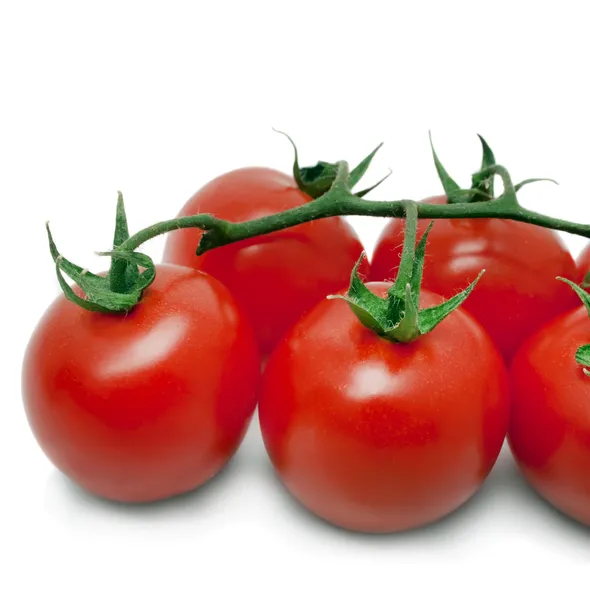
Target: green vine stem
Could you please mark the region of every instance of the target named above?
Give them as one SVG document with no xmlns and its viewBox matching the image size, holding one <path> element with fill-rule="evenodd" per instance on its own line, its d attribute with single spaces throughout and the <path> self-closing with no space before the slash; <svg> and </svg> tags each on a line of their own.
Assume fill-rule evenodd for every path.
<svg viewBox="0 0 590 600">
<path fill-rule="evenodd" d="M 348 165 L 344 160 L 338 163 L 338 173 L 330 190 L 315 200 L 297 208 L 245 222 L 232 223 L 207 214 L 182 217 L 157 223 L 136 233 L 117 248 L 121 251 L 132 251 L 145 242 L 159 235 L 182 228 L 199 228 L 205 232 L 196 251 L 198 255 L 219 247 L 250 238 L 289 228 L 310 221 L 336 216 L 404 217 L 409 200 L 389 201 L 365 200 L 354 195 L 346 184 L 349 171 Z M 473 176 L 474 184 L 497 175 L 503 180 L 504 192 L 499 198 L 488 201 L 438 205 L 417 203 L 417 215 L 420 219 L 499 218 L 524 222 L 590 238 L 590 225 L 577 223 L 551 217 L 527 209 L 518 204 L 515 187 L 506 169 L 500 165 L 492 165 Z"/>
</svg>

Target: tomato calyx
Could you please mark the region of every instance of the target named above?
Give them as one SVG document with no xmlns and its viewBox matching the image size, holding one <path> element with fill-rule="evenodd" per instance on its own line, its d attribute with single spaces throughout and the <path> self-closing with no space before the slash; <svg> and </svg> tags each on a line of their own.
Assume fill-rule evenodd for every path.
<svg viewBox="0 0 590 600">
<path fill-rule="evenodd" d="M 479 139 L 482 146 L 482 158 L 480 170 L 472 176 L 472 183 L 470 189 L 463 189 L 459 185 L 449 174 L 441 162 L 434 148 L 431 134 L 429 134 L 431 149 L 435 166 L 449 204 L 456 204 L 487 201 L 494 200 L 494 177 L 489 172 L 490 168 L 496 165 L 495 155 L 489 145 L 483 137 L 478 134 Z M 526 185 L 537 182 L 546 181 L 557 184 L 556 180 L 545 178 L 531 178 L 514 185 L 514 191 L 517 192 Z M 482 177 L 482 172 L 487 174 Z"/>
<path fill-rule="evenodd" d="M 277 131 L 286 137 L 292 146 L 294 151 L 293 176 L 299 189 L 314 200 L 326 194 L 332 187 L 337 178 L 339 163 L 331 163 L 319 160 L 316 165 L 309 167 L 300 167 L 297 146 L 289 135 L 283 132 Z M 383 143 L 381 143 L 368 155 L 349 173 L 346 183 L 350 190 L 356 186 L 365 174 L 378 150 L 382 147 Z M 391 175 L 391 171 L 374 185 L 353 194 L 356 196 L 362 198 L 381 184 Z"/>
<path fill-rule="evenodd" d="M 590 344 L 581 345 L 576 351 L 575 356 L 576 361 L 583 369 L 584 374 L 590 377 Z M 561 277 L 557 277 L 557 279 L 569 285 L 576 293 L 586 308 L 590 318 L 590 294 L 580 286 L 568 279 Z"/>
<path fill-rule="evenodd" d="M 109 281 L 111 290 L 118 292 L 125 292 L 133 289 L 137 281 L 139 274 L 139 269 L 137 265 L 127 260 L 113 256 L 109 273 Z M 124 243 L 130 236 L 122 193 L 118 192 L 115 229 L 113 241 L 113 248 L 116 249 Z"/>
<path fill-rule="evenodd" d="M 347 295 L 332 295 L 329 299 L 340 299 L 346 301 L 361 323 L 388 341 L 405 343 L 410 342 L 431 331 L 450 314 L 461 305 L 471 292 L 484 271 L 480 272 L 476 279 L 465 289 L 446 301 L 434 307 L 423 309 L 419 308 L 420 292 L 427 238 L 432 225 L 432 221 L 416 247 L 416 239 L 418 212 L 416 202 L 407 201 L 406 206 L 406 226 L 403 250 L 397 277 L 388 291 L 386 299 L 378 296 L 371 291 L 359 277 L 358 269 L 364 257 L 364 253 L 354 267 Z"/>
<path fill-rule="evenodd" d="M 129 238 L 129 234 L 122 194 L 119 192 L 117 205 L 116 224 L 112 251 L 99 253 L 100 256 L 111 256 L 111 266 L 107 276 L 100 276 L 86 270 L 63 257 L 58 250 L 48 224 L 46 224 L 50 252 L 55 264 L 58 281 L 66 298 L 84 309 L 96 312 L 117 314 L 122 313 L 126 314 L 140 301 L 144 291 L 155 279 L 156 272 L 154 263 L 150 257 L 140 252 L 120 250 L 117 248 Z M 64 273 L 77 284 L 82 292 L 83 296 L 77 294 L 64 277 Z"/>
</svg>

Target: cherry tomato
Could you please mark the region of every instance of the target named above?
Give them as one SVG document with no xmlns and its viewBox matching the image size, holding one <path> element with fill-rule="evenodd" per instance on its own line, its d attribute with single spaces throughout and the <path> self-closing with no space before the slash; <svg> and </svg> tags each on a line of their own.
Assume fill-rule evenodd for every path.
<svg viewBox="0 0 590 600">
<path fill-rule="evenodd" d="M 60 297 L 47 309 L 28 346 L 23 365 L 23 396 L 28 419 L 39 444 L 56 467 L 86 490 L 108 499 L 133 502 L 153 501 L 192 490 L 216 474 L 234 453 L 242 438 L 255 407 L 255 393 L 261 367 L 252 329 L 226 288 L 212 277 L 182 266 L 159 265 L 155 282 L 146 291 L 140 304 L 126 316 L 92 313 Z"/>
<path fill-rule="evenodd" d="M 483 328 L 465 312 L 456 310 L 433 331 L 408 344 L 391 343 L 363 326 L 344 302 L 326 299 L 300 320 L 272 354 L 264 374 L 259 407 L 260 423 L 266 449 L 284 485 L 304 506 L 320 517 L 343 528 L 367 532 L 390 532 L 420 526 L 440 518 L 457 508 L 476 492 L 495 463 L 505 436 L 508 418 L 507 378 L 504 363 Z M 422 304 L 427 307 L 440 302 L 440 296 L 423 291 Z M 371 283 L 368 288 L 384 296 L 389 286 L 384 283 Z"/>
<path fill-rule="evenodd" d="M 512 396 L 512 410 L 509 431 L 509 443 L 522 473 L 539 494 L 564 513 L 590 526 L 590 379 L 576 362 L 575 353 L 579 346 L 590 343 L 590 324 L 586 308 L 582 307 L 552 321 L 534 335 L 521 349 L 514 359 L 510 372 Z"/>
<path fill-rule="evenodd" d="M 590 270 L 590 243 L 583 250 L 578 257 L 576 262 L 578 267 L 578 282 L 582 282 Z"/>
<path fill-rule="evenodd" d="M 194 267 L 209 273 L 224 283 L 244 308 L 254 326 L 262 353 L 267 354 L 302 314 L 328 295 L 347 285 L 352 270 L 362 251 L 362 245 L 352 229 L 344 219 L 337 217 L 321 220 L 219 248 L 198 257 L 194 253 L 203 232 L 196 229 L 182 229 L 169 234 L 165 248 L 164 261 Z M 292 177 L 269 168 L 243 168 L 223 175 L 210 182 L 193 196 L 182 209 L 180 216 L 206 212 L 233 222 L 253 219 L 301 206 L 313 199 L 298 189 Z"/>
<path fill-rule="evenodd" d="M 477 318 L 497 345 L 508 363 L 522 343 L 538 328 L 556 316 L 576 307 L 578 303 L 575 293 L 565 285 L 556 280 L 557 275 L 576 280 L 576 269 L 573 259 L 556 233 L 550 230 L 524 223 L 497 219 L 448 219 L 435 221 L 428 239 L 424 276 L 424 287 L 448 298 L 471 283 L 483 268 L 487 271 L 462 307 Z M 371 280 L 392 280 L 396 276 L 403 239 L 403 220 L 390 220 L 380 237 L 372 260 Z M 446 197 L 427 198 L 425 202 L 440 204 L 446 202 Z M 428 225 L 427 221 L 420 220 L 418 234 L 422 234 Z"/>
</svg>

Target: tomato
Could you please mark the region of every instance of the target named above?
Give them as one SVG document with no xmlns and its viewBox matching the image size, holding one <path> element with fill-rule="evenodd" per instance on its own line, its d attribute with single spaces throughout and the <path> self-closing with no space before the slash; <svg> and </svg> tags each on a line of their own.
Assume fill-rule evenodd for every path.
<svg viewBox="0 0 590 600">
<path fill-rule="evenodd" d="M 147 289 L 140 304 L 126 316 L 89 312 L 61 297 L 49 307 L 29 342 L 23 364 L 23 396 L 28 420 L 41 447 L 56 466 L 82 488 L 108 499 L 133 502 L 153 501 L 192 490 L 216 474 L 232 456 L 242 438 L 255 407 L 255 393 L 261 369 L 255 339 L 249 323 L 225 287 L 210 276 L 184 267 L 159 265 L 155 282 Z"/>
<path fill-rule="evenodd" d="M 539 494 L 564 513 L 590 526 L 590 380 L 575 359 L 576 348 L 590 342 L 590 324 L 586 308 L 582 307 L 555 320 L 540 330 L 524 345 L 516 356 L 510 370 L 512 397 L 512 412 L 509 429 L 509 443 L 522 473 Z"/>
<path fill-rule="evenodd" d="M 428 239 L 424 276 L 424 287 L 448 298 L 471 282 L 483 268 L 487 271 L 462 307 L 477 318 L 497 345 L 506 361 L 510 361 L 519 347 L 532 333 L 546 322 L 578 305 L 576 295 L 564 284 L 556 281 L 557 275 L 576 280 L 576 269 L 573 259 L 556 233 L 550 230 L 524 223 L 498 219 L 447 219 L 435 221 Z M 371 279 L 375 281 L 394 278 L 399 264 L 399 256 L 403 239 L 403 220 L 390 220 L 380 237 L 372 260 Z M 446 197 L 428 198 L 425 202 L 440 204 L 446 202 Z M 418 234 L 422 235 L 428 224 L 426 220 L 420 220 Z"/>
<path fill-rule="evenodd" d="M 196 229 L 182 229 L 169 234 L 165 248 L 164 261 L 194 267 L 209 273 L 224 283 L 244 308 L 254 326 L 262 353 L 267 354 L 301 315 L 327 295 L 347 285 L 352 270 L 362 251 L 362 245 L 352 229 L 343 218 L 335 217 L 312 222 L 216 249 L 198 257 L 194 253 L 203 232 Z M 234 222 L 253 219 L 301 206 L 313 199 L 298 189 L 292 177 L 269 168 L 243 168 L 220 176 L 206 185 L 187 202 L 179 215 L 184 216 L 200 213 L 210 213 L 220 218 Z"/>
<path fill-rule="evenodd" d="M 578 282 L 582 282 L 590 270 L 590 243 L 582 251 L 578 257 L 576 262 L 578 267 Z"/>
<path fill-rule="evenodd" d="M 318 516 L 340 527 L 367 532 L 391 532 L 420 526 L 440 518 L 457 508 L 476 492 L 494 464 L 504 440 L 508 418 L 507 378 L 504 363 L 483 328 L 463 310 L 456 310 L 429 333 L 408 344 L 390 343 L 362 325 L 345 302 L 326 299 L 299 321 L 272 354 L 264 374 L 259 405 L 259 419 L 266 449 L 284 485 L 303 505 Z M 422 304 L 427 307 L 441 302 L 438 295 L 423 291 Z M 384 297 L 389 286 L 385 283 L 371 283 L 368 288 Z"/>
</svg>

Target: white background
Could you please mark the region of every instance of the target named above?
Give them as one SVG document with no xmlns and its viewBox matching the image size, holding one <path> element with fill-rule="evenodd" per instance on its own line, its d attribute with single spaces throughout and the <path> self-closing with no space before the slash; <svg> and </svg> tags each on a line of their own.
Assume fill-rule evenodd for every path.
<svg viewBox="0 0 590 600">
<path fill-rule="evenodd" d="M 50 219 L 61 252 L 93 269 L 104 266 L 92 251 L 109 249 L 117 189 L 124 191 L 132 230 L 172 216 L 193 192 L 216 174 L 244 165 L 266 165 L 289 170 L 292 156 L 288 144 L 270 128 L 286 129 L 299 143 L 304 164 L 341 159 L 358 160 L 380 141 L 386 142 L 368 177 L 374 181 L 391 166 L 394 174 L 373 198 L 418 198 L 441 191 L 431 161 L 427 133 L 432 128 L 439 154 L 452 174 L 467 186 L 480 158 L 476 133 L 482 133 L 516 179 L 547 175 L 562 185 L 539 184 L 522 191 L 521 202 L 540 211 L 582 221 L 589 219 L 588 150 L 590 98 L 587 85 L 590 41 L 583 2 L 502 1 L 322 2 L 318 0 L 217 2 L 34 2 L 0 1 L 0 188 L 2 233 L 0 454 L 3 489 L 0 499 L 0 598 L 120 599 L 349 598 L 515 597 L 520 590 L 528 597 L 587 597 L 587 578 L 577 566 L 590 562 L 590 531 L 564 518 L 538 500 L 523 483 L 505 453 L 481 492 L 454 516 L 420 531 L 381 537 L 348 534 L 321 523 L 291 502 L 275 480 L 261 445 L 256 421 L 233 463 L 218 479 L 193 495 L 147 507 L 120 507 L 95 499 L 72 487 L 45 459 L 28 430 L 20 399 L 20 365 L 25 344 L 39 317 L 58 290 L 45 239 L 44 221 Z M 383 222 L 353 219 L 369 250 Z M 145 246 L 158 259 L 162 239 Z M 565 237 L 575 253 L 584 240 Z"/>
</svg>

